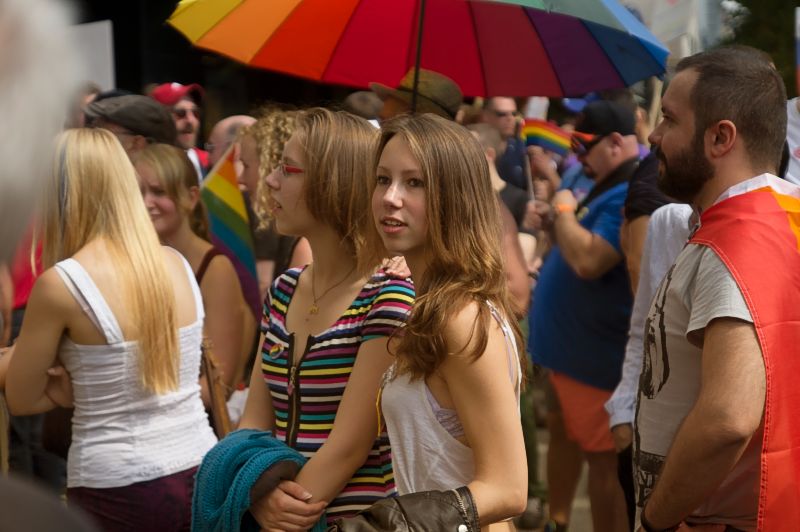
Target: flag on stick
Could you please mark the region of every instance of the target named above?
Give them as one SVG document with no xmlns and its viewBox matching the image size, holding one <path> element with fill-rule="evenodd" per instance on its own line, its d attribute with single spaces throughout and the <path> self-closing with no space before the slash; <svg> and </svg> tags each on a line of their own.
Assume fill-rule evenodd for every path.
<svg viewBox="0 0 800 532">
<path fill-rule="evenodd" d="M 234 151 L 232 145 L 210 172 L 202 184 L 201 197 L 207 211 L 209 222 L 209 231 L 212 243 L 232 261 L 239 279 L 244 297 L 257 319 L 261 312 L 261 304 L 257 279 L 254 248 L 244 196 L 238 186 L 234 160 Z"/>
<path fill-rule="evenodd" d="M 534 119 L 528 119 L 524 122 L 521 133 L 526 146 L 538 146 L 561 155 L 565 155 L 568 151 L 570 146 L 570 135 L 565 131 L 556 125 L 544 120 Z"/>
</svg>

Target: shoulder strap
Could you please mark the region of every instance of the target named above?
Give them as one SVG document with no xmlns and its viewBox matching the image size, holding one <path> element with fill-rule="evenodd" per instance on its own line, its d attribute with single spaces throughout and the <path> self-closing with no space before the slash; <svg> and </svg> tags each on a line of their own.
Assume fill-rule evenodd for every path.
<svg viewBox="0 0 800 532">
<path fill-rule="evenodd" d="M 516 385 L 515 391 L 517 398 L 519 403 L 519 390 L 522 380 L 522 370 L 518 353 L 518 349 L 513 331 L 508 324 L 507 320 L 502 316 L 497 308 L 490 301 L 486 301 L 492 315 L 499 325 L 505 338 L 508 362 L 509 366 L 509 377 Z"/>
<path fill-rule="evenodd" d="M 108 344 L 120 343 L 125 340 L 116 318 L 108 306 L 106 301 L 92 279 L 80 263 L 74 259 L 70 258 L 56 264 L 56 270 L 65 282 L 65 284 L 81 306 L 87 316 L 104 335 Z"/>
<path fill-rule="evenodd" d="M 217 256 L 224 254 L 216 248 L 212 247 L 203 257 L 197 271 L 194 275 L 198 284 L 200 284 L 212 259 Z"/>
</svg>

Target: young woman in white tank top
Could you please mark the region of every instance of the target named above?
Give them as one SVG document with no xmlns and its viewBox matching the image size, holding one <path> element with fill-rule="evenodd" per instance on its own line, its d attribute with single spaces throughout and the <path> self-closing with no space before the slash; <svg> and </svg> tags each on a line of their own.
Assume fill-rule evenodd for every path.
<svg viewBox="0 0 800 532">
<path fill-rule="evenodd" d="M 384 378 L 381 406 L 392 446 L 395 477 L 400 494 L 467 487 L 483 530 L 514 530 L 508 519 L 524 511 L 526 502 L 527 468 L 519 414 L 520 363 L 519 334 L 509 302 L 501 249 L 501 221 L 482 149 L 468 131 L 456 124 L 432 115 L 398 117 L 382 124 L 372 203 L 376 231 L 370 235 L 374 248 L 405 257 L 415 282 L 417 297 L 406 325 L 395 337 L 391 350 L 397 355 L 394 365 Z"/>
<path fill-rule="evenodd" d="M 203 456 L 216 442 L 203 409 L 198 381 L 203 312 L 199 289 L 186 261 L 174 250 L 160 246 L 139 192 L 133 167 L 113 133 L 98 129 L 75 129 L 62 134 L 57 145 L 53 175 L 44 186 L 42 212 L 43 272 L 34 285 L 18 342 L 0 361 L 0 387 L 5 386 L 9 408 L 17 415 L 41 413 L 59 406 L 74 406 L 72 441 L 68 457 L 67 502 L 84 508 L 105 531 L 152 530 L 161 532 L 189 530 L 194 473 Z"/>
</svg>

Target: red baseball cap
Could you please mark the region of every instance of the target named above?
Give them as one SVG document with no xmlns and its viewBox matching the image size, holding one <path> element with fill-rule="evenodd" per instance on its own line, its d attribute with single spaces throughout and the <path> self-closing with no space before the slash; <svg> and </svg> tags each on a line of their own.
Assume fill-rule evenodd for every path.
<svg viewBox="0 0 800 532">
<path fill-rule="evenodd" d="M 150 96 L 157 101 L 164 105 L 170 106 L 174 105 L 187 96 L 193 99 L 198 104 L 201 102 L 204 95 L 204 90 L 200 85 L 195 83 L 186 85 L 174 82 L 159 85 L 151 91 Z"/>
</svg>

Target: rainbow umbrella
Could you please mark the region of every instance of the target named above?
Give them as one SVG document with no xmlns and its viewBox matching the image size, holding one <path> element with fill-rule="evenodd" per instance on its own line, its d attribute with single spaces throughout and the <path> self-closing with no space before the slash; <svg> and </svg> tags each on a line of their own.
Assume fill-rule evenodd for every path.
<svg viewBox="0 0 800 532">
<path fill-rule="evenodd" d="M 466 96 L 574 96 L 597 90 L 628 86 L 642 79 L 664 74 L 668 51 L 641 22 L 615 0 L 189 0 L 182 0 L 167 21 L 197 46 L 225 55 L 246 64 L 318 81 L 362 88 L 375 81 L 395 87 L 410 68 L 419 66 L 445 74 L 457 82 Z"/>
</svg>

